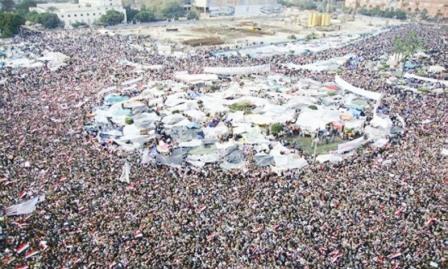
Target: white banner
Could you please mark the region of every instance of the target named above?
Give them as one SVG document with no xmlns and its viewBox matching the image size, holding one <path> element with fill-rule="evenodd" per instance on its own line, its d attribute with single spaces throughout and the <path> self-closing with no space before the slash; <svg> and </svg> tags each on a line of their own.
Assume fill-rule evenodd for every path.
<svg viewBox="0 0 448 269">
<path fill-rule="evenodd" d="M 364 97 L 378 101 L 380 100 L 382 96 L 381 93 L 370 91 L 355 87 L 344 80 L 340 77 L 341 76 L 336 75 L 335 80 L 337 86 L 343 89 Z"/>
<path fill-rule="evenodd" d="M 37 196 L 31 199 L 16 205 L 11 206 L 7 208 L 6 207 L 5 214 L 7 216 L 15 216 L 20 215 L 31 214 L 36 208 L 36 204 L 41 201 L 45 200 L 45 195 L 40 195 L 42 196 Z"/>
<path fill-rule="evenodd" d="M 445 85 L 448 86 L 448 81 L 443 80 L 439 80 L 431 78 L 422 77 L 417 75 L 407 73 L 403 75 L 405 76 L 403 77 L 407 78 L 411 78 L 423 81 L 425 81 L 433 83 L 440 83 Z"/>
<path fill-rule="evenodd" d="M 358 148 L 367 142 L 368 141 L 363 138 L 365 137 L 361 137 L 351 141 L 341 144 L 338 145 L 337 153 L 341 154 L 347 152 L 354 150 Z"/>
<path fill-rule="evenodd" d="M 204 67 L 204 72 L 207 73 L 215 74 L 220 75 L 238 75 L 255 74 L 266 73 L 270 72 L 271 68 L 269 64 L 265 64 L 267 65 L 248 66 L 242 67 Z"/>
</svg>

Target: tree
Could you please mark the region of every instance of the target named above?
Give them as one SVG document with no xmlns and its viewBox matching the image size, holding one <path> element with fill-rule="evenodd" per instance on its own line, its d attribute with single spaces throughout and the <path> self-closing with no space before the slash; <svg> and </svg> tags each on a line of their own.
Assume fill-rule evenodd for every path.
<svg viewBox="0 0 448 269">
<path fill-rule="evenodd" d="M 34 23 L 39 23 L 39 19 L 40 15 L 37 11 L 32 11 L 28 13 L 27 13 L 25 18 L 26 18 L 27 21 Z"/>
<path fill-rule="evenodd" d="M 20 2 L 16 7 L 17 12 L 21 14 L 26 15 L 29 11 L 30 7 L 36 7 L 36 2 L 32 0 L 24 0 Z"/>
<path fill-rule="evenodd" d="M 38 23 L 42 24 L 45 28 L 50 29 L 56 28 L 62 25 L 62 23 L 61 21 L 56 14 L 52 13 L 40 13 L 38 16 Z"/>
<path fill-rule="evenodd" d="M 124 18 L 124 14 L 118 11 L 114 10 L 108 10 L 105 14 L 101 16 L 100 21 L 102 23 L 110 26 L 119 24 L 123 22 Z"/>
<path fill-rule="evenodd" d="M 126 11 L 126 15 L 128 22 L 133 21 L 135 17 L 139 12 L 138 10 L 134 9 L 133 10 L 130 6 L 126 6 L 125 9 Z"/>
<path fill-rule="evenodd" d="M 44 28 L 51 29 L 56 28 L 63 25 L 63 23 L 56 14 L 47 12 L 45 13 L 39 13 L 35 11 L 31 11 L 26 14 L 26 20 L 27 20 L 33 23 L 37 23 L 41 24 Z"/>
<path fill-rule="evenodd" d="M 155 20 L 155 16 L 154 12 L 151 11 L 147 9 L 144 9 L 140 11 L 134 17 L 136 21 L 143 22 L 150 22 Z"/>
<path fill-rule="evenodd" d="M 408 17 L 407 16 L 406 12 L 405 12 L 401 10 L 397 10 L 395 13 L 395 17 L 400 20 L 404 20 Z"/>
<path fill-rule="evenodd" d="M 0 35 L 3 37 L 11 37 L 18 33 L 20 29 L 21 28 L 19 27 L 25 23 L 25 19 L 21 16 L 17 14 L 13 13 L 5 12 L 1 12 L 0 15 Z"/>
<path fill-rule="evenodd" d="M 15 7 L 15 2 L 12 0 L 1 0 L 0 2 L 2 7 L 2 11 L 13 11 Z"/>
<path fill-rule="evenodd" d="M 180 17 L 186 16 L 185 15 L 185 11 L 180 1 L 176 0 L 170 0 L 165 2 L 161 9 L 161 13 L 164 18 L 169 18 L 167 19 L 173 18 L 177 19 Z"/>
<path fill-rule="evenodd" d="M 424 43 L 422 39 L 418 37 L 418 36 L 415 32 L 411 32 L 405 36 L 401 38 L 396 38 L 394 41 L 394 52 L 402 54 L 406 57 L 408 57 L 414 54 L 419 50 L 424 48 Z"/>
<path fill-rule="evenodd" d="M 277 136 L 283 131 L 284 127 L 282 123 L 275 123 L 271 125 L 271 133 L 275 136 Z"/>
<path fill-rule="evenodd" d="M 279 4 L 287 7 L 291 7 L 292 5 L 292 3 L 290 1 L 286 0 L 278 0 L 278 2 Z"/>
<path fill-rule="evenodd" d="M 427 9 L 423 9 L 420 14 L 421 19 L 424 20 L 428 20 L 428 18 L 429 18 Z"/>
<path fill-rule="evenodd" d="M 198 20 L 199 18 L 199 14 L 198 12 L 194 10 L 190 10 L 187 15 L 187 19 L 190 20 Z"/>
<path fill-rule="evenodd" d="M 290 0 L 290 5 L 293 6 L 299 7 L 300 9 L 309 10 L 313 10 L 317 9 L 317 6 L 315 2 L 310 0 L 292 0 L 291 2 Z"/>
<path fill-rule="evenodd" d="M 72 27 L 76 29 L 79 28 L 84 28 L 89 26 L 85 23 L 83 22 L 76 22 L 72 24 Z"/>
</svg>

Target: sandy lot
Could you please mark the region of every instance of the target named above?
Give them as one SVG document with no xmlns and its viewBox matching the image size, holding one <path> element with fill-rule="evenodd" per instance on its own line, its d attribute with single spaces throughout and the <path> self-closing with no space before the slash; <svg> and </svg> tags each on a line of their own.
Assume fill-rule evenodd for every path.
<svg viewBox="0 0 448 269">
<path fill-rule="evenodd" d="M 302 38 L 313 32 L 321 35 L 326 34 L 343 34 L 366 32 L 388 25 L 400 24 L 401 22 L 396 20 L 358 16 L 353 20 L 351 16 L 345 15 L 333 15 L 332 26 L 325 28 L 311 28 L 307 27 L 308 10 L 301 12 L 290 13 L 285 12 L 282 16 L 270 17 L 244 18 L 206 18 L 196 21 L 159 22 L 155 23 L 122 26 L 113 30 L 116 34 L 126 34 L 149 35 L 161 41 L 166 42 L 182 43 L 187 40 L 202 38 L 219 37 L 227 45 L 251 42 L 261 43 L 259 42 L 270 43 L 283 42 L 289 40 L 293 36 L 298 38 Z M 177 29 L 177 31 L 167 31 L 167 29 Z"/>
</svg>

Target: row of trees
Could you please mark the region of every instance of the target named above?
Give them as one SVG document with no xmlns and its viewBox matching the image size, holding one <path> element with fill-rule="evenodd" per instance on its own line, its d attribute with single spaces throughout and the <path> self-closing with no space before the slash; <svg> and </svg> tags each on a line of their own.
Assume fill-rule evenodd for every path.
<svg viewBox="0 0 448 269">
<path fill-rule="evenodd" d="M 310 0 L 279 0 L 279 3 L 287 7 L 297 7 L 304 10 L 316 10 L 318 7 L 316 3 L 314 1 Z"/>
<path fill-rule="evenodd" d="M 25 19 L 21 16 L 17 14 L 9 12 L 0 12 L 0 31 L 1 37 L 10 37 L 18 33 L 20 26 L 24 24 L 25 23 Z"/>
<path fill-rule="evenodd" d="M 162 1 L 154 0 L 150 4 L 149 6 L 144 6 L 139 10 L 133 9 L 129 6 L 125 6 L 127 20 L 130 22 L 150 22 L 169 19 L 178 19 L 185 16 L 188 20 L 199 19 L 199 13 L 194 10 L 186 12 L 183 6 L 183 2 L 179 0 L 166 0 Z M 121 23 L 124 19 L 124 15 L 117 11 L 111 10 L 100 18 L 100 22 L 106 25 L 115 25 Z"/>
<path fill-rule="evenodd" d="M 0 35 L 3 37 L 10 37 L 18 33 L 21 26 L 25 24 L 26 21 L 29 21 L 33 23 L 39 23 L 44 27 L 49 29 L 58 27 L 62 25 L 62 23 L 59 19 L 57 15 L 53 13 L 38 13 L 34 11 L 30 13 L 30 8 L 36 6 L 35 2 L 31 0 L 22 0 L 17 6 L 13 0 L 1 0 L 0 2 L 2 5 L 2 9 L 0 13 Z"/>
<path fill-rule="evenodd" d="M 161 1 L 153 0 L 149 6 L 143 6 L 140 11 L 130 7 L 126 7 L 126 13 L 128 21 L 145 22 L 149 22 L 161 20 L 172 19 L 178 19 L 182 17 L 186 17 L 191 20 L 194 19 L 199 19 L 199 13 L 194 10 L 188 11 L 187 13 L 183 7 L 182 1 L 178 0 L 169 0 Z"/>
<path fill-rule="evenodd" d="M 390 18 L 394 18 L 398 19 L 403 20 L 407 19 L 407 13 L 399 9 L 395 10 L 392 8 L 383 10 L 377 7 L 376 7 L 372 9 L 370 9 L 362 8 L 359 12 L 360 14 L 368 16 L 381 17 Z"/>
</svg>

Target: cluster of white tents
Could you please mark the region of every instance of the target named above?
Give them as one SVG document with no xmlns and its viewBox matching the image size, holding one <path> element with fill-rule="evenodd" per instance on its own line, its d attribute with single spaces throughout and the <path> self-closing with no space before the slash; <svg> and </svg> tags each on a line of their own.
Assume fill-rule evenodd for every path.
<svg viewBox="0 0 448 269">
<path fill-rule="evenodd" d="M 202 92 L 190 90 L 189 84 L 199 81 L 218 81 L 218 74 L 228 75 L 269 72 L 269 65 L 252 67 L 221 67 L 205 68 L 203 74 L 176 73 L 175 81 L 153 82 L 137 96 L 129 97 L 119 94 L 122 89 L 131 89 L 141 82 L 139 78 L 131 80 L 121 87 L 105 89 L 104 105 L 96 109 L 93 125 L 101 142 L 113 141 L 125 150 L 141 150 L 143 162 L 153 161 L 170 166 L 179 166 L 184 164 L 201 167 L 209 163 L 219 163 L 223 169 L 243 169 L 247 167 L 243 149 L 248 146 L 253 148 L 256 154 L 255 159 L 257 165 L 271 167 L 273 171 L 279 172 L 291 169 L 301 169 L 308 164 L 305 157 L 299 154 L 296 150 L 285 147 L 273 136 L 268 133 L 271 125 L 277 123 L 293 125 L 310 134 L 323 129 L 330 123 L 335 122 L 358 129 L 367 136 L 340 144 L 336 151 L 316 157 L 317 161 L 338 161 L 344 158 L 352 151 L 369 142 L 377 143 L 386 137 L 391 127 L 390 119 L 376 114 L 373 121 L 364 130 L 365 117 L 354 114 L 351 107 L 356 100 L 363 99 L 364 109 L 372 109 L 381 98 L 380 94 L 356 88 L 339 77 L 335 77 L 335 83 L 326 84 L 307 79 L 295 81 L 280 75 L 258 75 L 238 81 L 220 82 L 219 90 Z M 164 133 L 169 134 L 171 142 L 160 140 L 154 148 L 146 148 L 146 143 L 153 141 L 157 136 L 157 126 L 162 126 Z M 162 89 L 170 87 L 169 93 Z"/>
<path fill-rule="evenodd" d="M 60 68 L 66 65 L 70 57 L 62 53 L 48 50 L 43 51 L 41 55 L 35 54 L 23 48 L 24 44 L 17 44 L 14 46 L 10 46 L 5 48 L 4 56 L 2 60 L 0 57 L 0 67 L 3 66 L 14 68 L 37 68 L 42 67 L 46 65 L 51 71 L 56 71 Z"/>
</svg>

